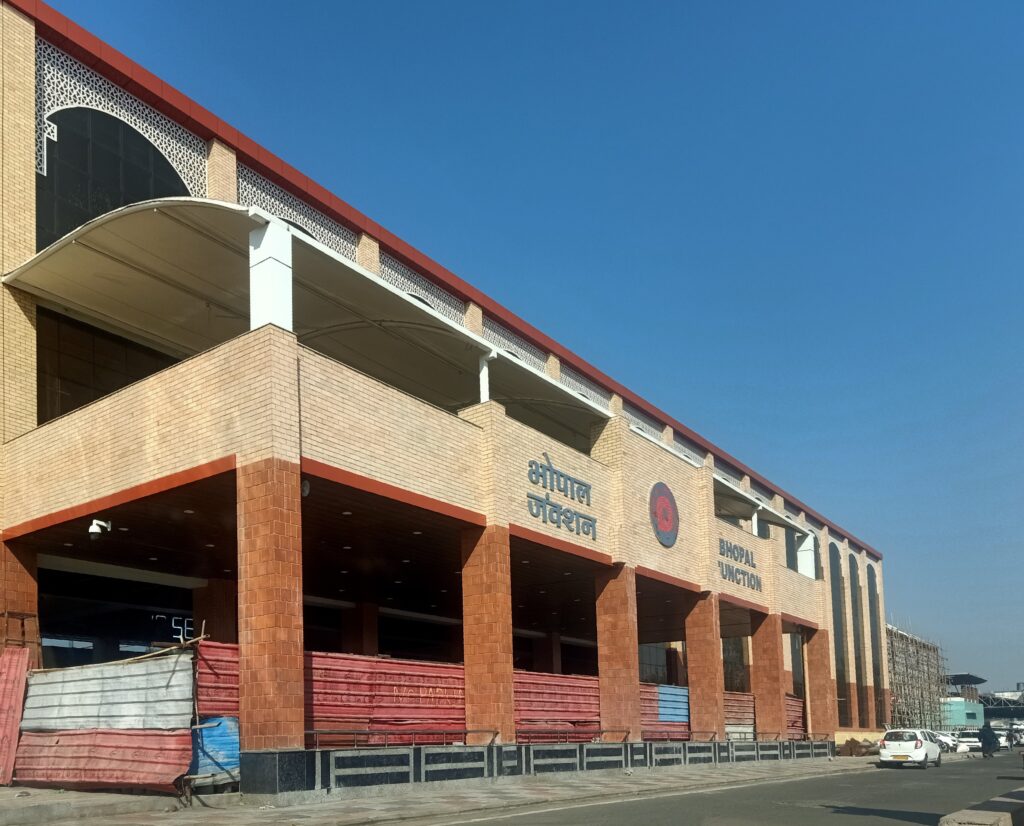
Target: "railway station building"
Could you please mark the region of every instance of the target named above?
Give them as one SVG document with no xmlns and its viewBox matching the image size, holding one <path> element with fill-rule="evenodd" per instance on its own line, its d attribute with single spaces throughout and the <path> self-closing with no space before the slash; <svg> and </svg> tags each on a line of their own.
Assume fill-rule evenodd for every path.
<svg viewBox="0 0 1024 826">
<path fill-rule="evenodd" d="M 880 552 L 562 346 L 82 28 L 37 0 L 4 0 L 2 12 L 2 260 L 2 447 L 2 603 L 6 646 L 27 646 L 35 665 L 56 668 L 129 658 L 162 642 L 202 635 L 234 652 L 242 752 L 302 750 L 316 728 L 451 730 L 471 742 L 517 743 L 554 737 L 636 741 L 677 737 L 699 740 L 828 738 L 883 728 L 889 713 Z M 386 710 L 360 720 L 314 713 L 320 694 L 303 652 L 351 656 L 384 668 L 404 664 Z M 430 682 L 438 670 L 457 675 L 457 689 Z"/>
</svg>

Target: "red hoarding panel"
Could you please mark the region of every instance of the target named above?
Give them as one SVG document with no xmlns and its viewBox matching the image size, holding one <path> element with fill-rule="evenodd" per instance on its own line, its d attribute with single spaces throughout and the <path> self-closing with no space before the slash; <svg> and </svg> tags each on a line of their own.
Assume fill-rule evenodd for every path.
<svg viewBox="0 0 1024 826">
<path fill-rule="evenodd" d="M 217 716 L 238 717 L 239 713 L 238 692 L 239 678 L 239 658 L 237 645 L 204 641 L 199 644 L 196 660 L 196 700 L 198 713 L 202 716 Z"/>
<path fill-rule="evenodd" d="M 6 647 L 0 655 L 0 785 L 11 785 L 13 770 L 24 701 L 29 657 L 29 648 Z"/>
<path fill-rule="evenodd" d="M 306 727 L 313 730 L 337 729 L 389 731 L 388 744 L 447 742 L 462 739 L 446 733 L 465 730 L 464 667 L 459 665 L 330 653 L 306 652 Z M 320 737 L 319 745 L 347 744 L 352 738 Z M 425 731 L 445 732 L 435 735 L 401 733 Z M 369 738 L 370 743 L 386 742 L 382 736 Z"/>
<path fill-rule="evenodd" d="M 585 742 L 591 740 L 600 728 L 600 695 L 598 677 L 515 671 L 514 678 L 515 718 L 517 731 L 522 742 Z"/>
<path fill-rule="evenodd" d="M 806 723 L 804 703 L 801 698 L 787 694 L 785 700 L 786 721 L 787 729 L 786 736 L 790 739 L 804 739 L 806 735 Z"/>
<path fill-rule="evenodd" d="M 755 710 L 754 695 L 749 693 L 733 692 L 724 692 L 725 725 L 750 726 L 755 725 Z"/>
<path fill-rule="evenodd" d="M 690 740 L 690 723 L 673 721 L 664 721 L 660 719 L 658 684 L 641 683 L 640 689 L 641 695 L 641 720 L 644 740 Z"/>
<path fill-rule="evenodd" d="M 187 773 L 192 754 L 192 739 L 190 730 L 112 730 L 83 729 L 57 732 L 23 732 L 17 751 L 14 778 L 18 784 L 78 789 L 129 788 L 144 788 L 174 793 L 176 781 Z"/>
</svg>

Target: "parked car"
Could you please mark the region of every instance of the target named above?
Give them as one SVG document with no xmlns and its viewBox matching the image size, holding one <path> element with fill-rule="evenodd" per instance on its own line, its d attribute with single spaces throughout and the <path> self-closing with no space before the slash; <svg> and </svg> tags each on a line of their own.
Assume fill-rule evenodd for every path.
<svg viewBox="0 0 1024 826">
<path fill-rule="evenodd" d="M 942 751 L 949 752 L 955 752 L 957 748 L 958 742 L 956 736 L 949 732 L 930 732 L 938 743 Z"/>
<path fill-rule="evenodd" d="M 974 751 L 981 752 L 980 730 L 976 729 L 961 730 L 958 734 L 958 738 L 960 746 L 966 746 L 969 751 L 974 752 Z"/>
<path fill-rule="evenodd" d="M 1008 750 L 1010 747 L 1010 735 L 1007 729 L 1001 728 L 993 728 L 998 737 L 999 741 L 999 750 Z"/>
<path fill-rule="evenodd" d="M 913 764 L 927 770 L 929 762 L 937 767 L 941 766 L 942 755 L 939 745 L 928 731 L 917 729 L 896 729 L 886 731 L 879 745 L 879 766 Z"/>
</svg>

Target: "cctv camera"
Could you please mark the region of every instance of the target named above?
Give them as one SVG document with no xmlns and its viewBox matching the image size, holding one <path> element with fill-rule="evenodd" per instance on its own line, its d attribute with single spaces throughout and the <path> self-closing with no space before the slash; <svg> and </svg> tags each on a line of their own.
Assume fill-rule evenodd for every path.
<svg viewBox="0 0 1024 826">
<path fill-rule="evenodd" d="M 109 532 L 112 528 L 112 523 L 109 521 L 93 520 L 88 529 L 88 532 L 90 540 L 95 540 L 99 538 L 104 529 Z"/>
</svg>

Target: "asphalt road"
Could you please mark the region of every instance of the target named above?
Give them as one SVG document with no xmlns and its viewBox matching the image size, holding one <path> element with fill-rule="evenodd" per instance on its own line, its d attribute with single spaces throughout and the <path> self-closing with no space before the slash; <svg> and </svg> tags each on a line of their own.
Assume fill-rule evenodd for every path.
<svg viewBox="0 0 1024 826">
<path fill-rule="evenodd" d="M 633 824 L 654 826 L 813 826 L 824 823 L 854 826 L 893 826 L 897 824 L 937 824 L 943 815 L 1024 785 L 1024 775 L 1019 754 L 1004 754 L 993 760 L 972 759 L 923 770 L 913 767 L 899 767 L 798 781 L 742 786 L 733 789 L 633 799 L 627 801 L 545 807 L 510 815 L 480 815 L 444 820 L 447 826 L 462 824 L 505 824 L 509 826 L 619 826 Z M 433 820 L 416 821 L 423 824 L 441 822 Z"/>
</svg>

